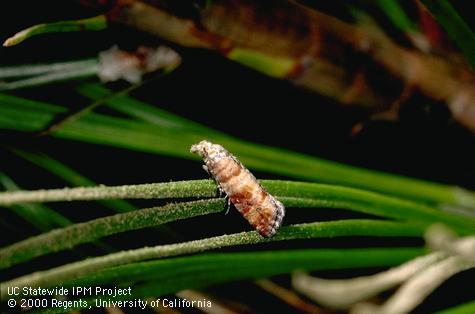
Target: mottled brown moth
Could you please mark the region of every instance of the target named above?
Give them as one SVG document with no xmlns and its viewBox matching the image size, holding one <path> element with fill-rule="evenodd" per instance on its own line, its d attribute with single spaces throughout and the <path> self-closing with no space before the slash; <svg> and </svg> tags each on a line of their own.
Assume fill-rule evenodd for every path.
<svg viewBox="0 0 475 314">
<path fill-rule="evenodd" d="M 199 143 L 191 146 L 190 152 L 199 154 L 203 159 L 205 164 L 203 167 L 216 181 L 221 192 L 225 193 L 231 202 L 251 225 L 258 231 L 261 236 L 268 237 L 273 236 L 281 226 L 285 212 L 285 206 L 265 190 L 250 171 L 243 166 L 230 152 L 220 145 L 212 143 L 208 141 L 202 141 Z"/>
</svg>

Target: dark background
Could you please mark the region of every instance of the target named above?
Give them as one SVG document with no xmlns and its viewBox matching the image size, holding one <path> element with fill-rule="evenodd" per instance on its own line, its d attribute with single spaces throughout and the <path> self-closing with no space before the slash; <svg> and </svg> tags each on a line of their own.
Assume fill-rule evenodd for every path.
<svg viewBox="0 0 475 314">
<path fill-rule="evenodd" d="M 367 112 L 356 108 L 343 108 L 329 100 L 295 87 L 290 83 L 269 78 L 237 64 L 232 63 L 213 53 L 191 49 L 185 50 L 178 48 L 184 58 L 184 64 L 170 76 L 146 85 L 132 94 L 137 97 L 158 105 L 173 112 L 244 139 L 264 144 L 279 146 L 314 155 L 355 165 L 474 188 L 475 184 L 475 141 L 473 136 L 453 121 L 444 106 L 415 100 L 403 107 L 399 122 L 373 121 L 366 123 L 364 130 L 354 136 L 349 133 L 356 123 L 367 121 Z M 49 34 L 30 39 L 15 47 L 0 49 L 0 63 L 5 65 L 66 60 L 91 57 L 115 44 L 127 49 L 145 43 L 156 44 L 158 40 L 117 25 L 108 31 L 66 34 Z M 48 1 L 4 1 L 0 13 L 0 37 L 2 41 L 17 31 L 40 22 L 80 18 L 92 15 L 90 11 L 82 8 L 73 1 Z M 76 107 L 83 105 L 85 101 L 70 93 L 69 83 L 42 88 L 39 93 L 32 90 L 24 90 L 18 94 Z M 100 155 L 101 148 L 94 146 L 94 159 L 86 163 L 102 172 L 113 166 L 106 157 Z M 144 178 L 136 168 L 136 179 L 124 180 L 131 183 L 146 181 L 148 165 L 144 160 Z M 463 1 L 454 2 L 469 22 L 473 22 Z M 129 160 L 128 151 L 115 154 L 118 163 Z M 96 178 L 100 182 L 116 181 L 111 173 L 105 173 L 103 177 Z M 176 179 L 177 172 L 173 171 L 163 179 Z M 89 154 L 81 153 L 82 158 L 90 158 Z M 96 175 L 101 175 L 96 170 L 88 169 Z M 107 160 L 106 165 L 100 165 L 101 160 Z M 326 9 L 333 7 L 327 3 Z M 71 147 L 64 152 L 71 152 Z"/>
</svg>

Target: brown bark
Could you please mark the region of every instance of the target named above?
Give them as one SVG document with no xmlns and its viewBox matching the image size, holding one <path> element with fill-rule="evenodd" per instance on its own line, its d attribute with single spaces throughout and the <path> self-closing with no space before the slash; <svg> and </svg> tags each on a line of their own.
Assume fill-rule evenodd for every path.
<svg viewBox="0 0 475 314">
<path fill-rule="evenodd" d="M 109 14 L 110 21 L 123 23 L 183 46 L 210 49 L 225 54 L 236 47 L 252 49 L 268 55 L 295 59 L 300 63 L 299 71 L 289 72 L 287 77 L 298 85 L 337 100 L 344 104 L 368 107 L 378 111 L 395 103 L 401 106 L 402 93 L 407 100 L 407 91 L 417 92 L 434 101 L 445 103 L 456 121 L 475 133 L 475 75 L 468 68 L 442 58 L 398 45 L 380 31 L 351 24 L 291 1 L 214 0 L 210 6 L 200 11 L 197 19 L 178 17 L 157 5 L 157 1 L 117 0 Z"/>
</svg>

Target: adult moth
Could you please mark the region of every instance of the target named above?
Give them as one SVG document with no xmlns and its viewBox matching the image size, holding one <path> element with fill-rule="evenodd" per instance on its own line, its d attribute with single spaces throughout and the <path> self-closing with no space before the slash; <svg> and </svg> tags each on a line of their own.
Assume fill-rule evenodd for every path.
<svg viewBox="0 0 475 314">
<path fill-rule="evenodd" d="M 248 222 L 264 237 L 270 237 L 274 235 L 281 226 L 285 213 L 285 209 L 284 205 L 267 192 L 256 179 L 252 173 L 247 169 L 228 151 L 220 145 L 203 140 L 197 144 L 191 146 L 190 152 L 200 155 L 203 159 L 205 164 L 203 167 L 216 181 L 221 192 L 225 193 L 229 199 Z"/>
</svg>

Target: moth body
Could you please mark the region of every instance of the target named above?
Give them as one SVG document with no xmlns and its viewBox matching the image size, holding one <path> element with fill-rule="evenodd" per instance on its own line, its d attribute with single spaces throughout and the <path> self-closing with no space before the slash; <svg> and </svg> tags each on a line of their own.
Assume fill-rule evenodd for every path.
<svg viewBox="0 0 475 314">
<path fill-rule="evenodd" d="M 273 236 L 281 226 L 285 211 L 284 205 L 267 192 L 260 184 L 251 172 L 244 167 L 237 159 L 222 146 L 208 141 L 203 141 L 192 146 L 190 152 L 199 154 L 203 159 L 205 164 L 205 168 L 215 180 L 219 187 L 220 191 L 225 193 L 233 204 L 244 217 L 262 236 L 267 237 Z"/>
</svg>

